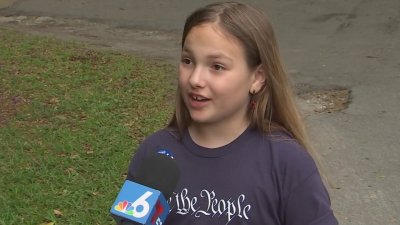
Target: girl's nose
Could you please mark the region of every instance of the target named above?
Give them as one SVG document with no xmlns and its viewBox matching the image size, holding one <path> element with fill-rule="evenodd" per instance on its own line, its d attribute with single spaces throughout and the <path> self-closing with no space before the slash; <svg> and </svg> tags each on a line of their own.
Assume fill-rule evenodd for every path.
<svg viewBox="0 0 400 225">
<path fill-rule="evenodd" d="M 195 66 L 190 75 L 189 82 L 193 89 L 194 88 L 200 88 L 205 86 L 205 72 L 203 68 L 199 66 Z"/>
</svg>

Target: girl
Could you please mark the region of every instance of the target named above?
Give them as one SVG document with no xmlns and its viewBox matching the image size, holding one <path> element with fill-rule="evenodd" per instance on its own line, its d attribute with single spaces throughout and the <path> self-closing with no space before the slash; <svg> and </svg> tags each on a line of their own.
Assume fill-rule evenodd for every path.
<svg viewBox="0 0 400 225">
<path fill-rule="evenodd" d="M 149 137 L 141 144 L 130 165 L 127 179 L 132 179 L 141 161 L 149 155 L 167 149 L 181 169 L 180 181 L 173 195 L 170 199 L 171 211 L 165 224 L 182 225 L 204 225 L 233 224 L 302 225 L 312 224 L 331 225 L 338 224 L 330 207 L 330 200 L 315 163 L 310 155 L 313 155 L 305 134 L 303 123 L 294 102 L 293 92 L 280 58 L 273 30 L 265 15 L 259 11 L 244 4 L 230 2 L 212 4 L 193 12 L 187 19 L 183 30 L 181 60 L 179 67 L 179 80 L 175 113 L 168 127 L 157 132 Z"/>
</svg>

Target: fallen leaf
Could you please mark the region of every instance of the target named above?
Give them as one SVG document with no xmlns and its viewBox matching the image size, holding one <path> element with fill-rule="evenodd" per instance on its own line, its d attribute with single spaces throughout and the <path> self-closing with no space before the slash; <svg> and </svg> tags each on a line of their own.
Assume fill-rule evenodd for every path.
<svg viewBox="0 0 400 225">
<path fill-rule="evenodd" d="M 65 157 L 67 155 L 64 153 L 60 153 L 56 155 L 60 157 Z"/>
<path fill-rule="evenodd" d="M 79 157 L 79 156 L 80 155 L 75 153 L 71 155 L 70 158 L 71 159 L 75 159 Z"/>
<path fill-rule="evenodd" d="M 47 222 L 39 224 L 40 225 L 55 225 L 55 222 Z"/>
<path fill-rule="evenodd" d="M 60 210 L 54 209 L 56 210 L 53 210 L 55 216 L 59 217 L 63 216 L 63 214 Z"/>
<path fill-rule="evenodd" d="M 59 99 L 55 97 L 53 97 L 49 100 L 49 104 L 53 104 L 51 105 L 58 104 L 59 103 Z"/>
<path fill-rule="evenodd" d="M 65 170 L 65 171 L 69 173 L 76 173 L 76 170 L 74 168 L 70 167 Z"/>
</svg>

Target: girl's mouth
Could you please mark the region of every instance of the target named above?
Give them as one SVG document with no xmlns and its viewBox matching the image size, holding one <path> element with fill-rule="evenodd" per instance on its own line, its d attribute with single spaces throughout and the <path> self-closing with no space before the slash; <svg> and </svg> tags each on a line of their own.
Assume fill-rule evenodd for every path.
<svg viewBox="0 0 400 225">
<path fill-rule="evenodd" d="M 206 106 L 207 104 L 211 99 L 207 98 L 203 96 L 194 94 L 190 94 L 189 97 L 189 104 L 191 107 L 192 108 L 202 108 Z"/>
<path fill-rule="evenodd" d="M 210 99 L 201 96 L 195 95 L 193 95 L 191 96 L 193 100 L 198 101 L 206 101 Z"/>
</svg>

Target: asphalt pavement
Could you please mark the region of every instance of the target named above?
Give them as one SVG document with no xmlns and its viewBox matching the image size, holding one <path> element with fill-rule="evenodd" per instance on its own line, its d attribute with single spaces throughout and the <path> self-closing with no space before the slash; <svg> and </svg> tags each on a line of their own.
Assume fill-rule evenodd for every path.
<svg viewBox="0 0 400 225">
<path fill-rule="evenodd" d="M 293 78 L 299 93 L 299 103 L 304 110 L 312 138 L 325 163 L 330 181 L 329 188 L 334 211 L 341 224 L 350 225 L 400 224 L 400 137 L 400 24 L 400 0 L 319 0 L 247 0 L 243 1 L 261 9 L 269 15 L 277 34 L 284 60 Z M 100 0 L 0 0 L 0 26 L 7 26 L 41 35 L 50 34 L 61 38 L 82 40 L 99 47 L 112 48 L 118 50 L 130 50 L 134 54 L 171 63 L 177 63 L 176 58 L 179 53 L 179 39 L 185 17 L 192 11 L 198 7 L 214 1 L 148 0 L 116 0 L 112 1 Z M 338 104 L 331 110 L 325 110 L 330 104 Z"/>
</svg>

